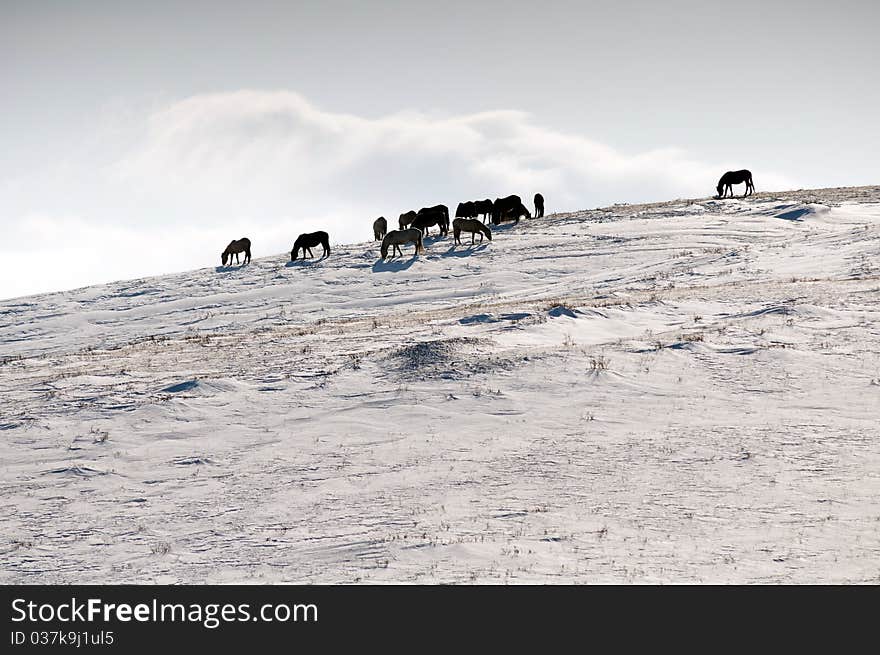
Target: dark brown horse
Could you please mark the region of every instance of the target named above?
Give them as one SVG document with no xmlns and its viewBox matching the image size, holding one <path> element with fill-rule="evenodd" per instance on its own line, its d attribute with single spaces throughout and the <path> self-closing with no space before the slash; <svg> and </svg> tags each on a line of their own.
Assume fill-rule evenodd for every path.
<svg viewBox="0 0 880 655">
<path fill-rule="evenodd" d="M 437 221 L 442 234 L 447 234 L 449 230 L 450 216 L 448 206 L 440 204 L 432 207 L 426 207 L 419 210 L 418 216 L 433 216 L 442 215 L 442 219 Z"/>
<path fill-rule="evenodd" d="M 544 216 L 544 196 L 540 193 L 536 193 L 534 197 L 535 213 L 535 218 L 539 218 Z"/>
<path fill-rule="evenodd" d="M 399 216 L 399 226 L 400 230 L 402 230 L 409 226 L 417 216 L 417 213 L 414 211 L 409 211 L 404 213 Z"/>
<path fill-rule="evenodd" d="M 492 223 L 498 225 L 504 220 L 512 219 L 518 222 L 521 215 L 531 219 L 531 214 L 522 202 L 518 195 L 511 195 L 511 196 L 496 199 L 493 204 Z"/>
<path fill-rule="evenodd" d="M 374 221 L 373 226 L 374 236 L 374 240 L 382 240 L 387 232 L 387 220 L 383 217 L 379 217 Z"/>
<path fill-rule="evenodd" d="M 489 199 L 474 201 L 474 205 L 475 217 L 482 215 L 483 222 L 485 223 L 486 219 L 491 216 L 493 209 L 493 201 Z"/>
<path fill-rule="evenodd" d="M 733 197 L 732 185 L 746 183 L 746 190 L 742 198 L 754 193 L 754 188 L 751 171 L 745 169 L 737 171 L 728 171 L 721 177 L 717 186 L 717 196 L 719 199 L 727 196 L 727 192 L 730 191 L 730 197 Z"/>
<path fill-rule="evenodd" d="M 455 218 L 463 218 L 468 219 L 475 218 L 478 214 L 475 205 L 477 204 L 471 200 L 466 202 L 462 202 L 458 204 L 455 214 Z"/>
<path fill-rule="evenodd" d="M 441 236 L 448 234 L 449 225 L 448 216 L 442 209 L 436 208 L 424 208 L 410 224 L 410 227 L 418 229 L 426 236 L 428 235 L 428 228 L 435 225 L 438 226 L 439 230 Z"/>
<path fill-rule="evenodd" d="M 310 257 L 314 257 L 311 248 L 320 244 L 323 248 L 322 258 L 330 255 L 329 234 L 324 231 L 318 231 L 313 233 L 305 233 L 300 235 L 295 242 L 291 254 L 291 261 L 297 260 L 300 248 L 303 250 L 303 258 L 305 258 L 306 251 Z"/>
<path fill-rule="evenodd" d="M 221 261 L 223 266 L 226 266 L 228 260 L 231 266 L 232 259 L 232 255 L 235 255 L 236 263 L 239 263 L 239 253 L 244 253 L 244 264 L 249 264 L 251 257 L 251 241 L 247 238 L 243 238 L 241 239 L 231 241 L 224 251 L 221 254 Z"/>
</svg>

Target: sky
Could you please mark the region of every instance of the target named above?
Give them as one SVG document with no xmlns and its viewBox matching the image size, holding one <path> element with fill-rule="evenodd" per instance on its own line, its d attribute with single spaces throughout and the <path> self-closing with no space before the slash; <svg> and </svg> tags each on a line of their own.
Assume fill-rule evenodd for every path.
<svg viewBox="0 0 880 655">
<path fill-rule="evenodd" d="M 255 257 L 286 254 L 299 233 L 325 229 L 335 244 L 369 240 L 373 219 L 441 203 L 519 194 L 529 206 L 535 192 L 545 195 L 547 213 L 633 202 L 709 196 L 725 170 L 750 168 L 758 191 L 880 183 L 878 2 L 679 1 L 407 2 L 240 2 L 0 1 L 0 229 L 0 299 L 220 264 L 220 252 L 231 239 L 250 237 Z"/>
</svg>

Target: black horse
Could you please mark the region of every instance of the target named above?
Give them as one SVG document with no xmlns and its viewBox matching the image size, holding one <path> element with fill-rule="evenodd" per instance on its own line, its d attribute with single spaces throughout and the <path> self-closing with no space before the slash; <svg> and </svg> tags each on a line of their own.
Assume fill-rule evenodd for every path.
<svg viewBox="0 0 880 655">
<path fill-rule="evenodd" d="M 432 216 L 442 214 L 442 221 L 438 222 L 438 224 L 441 228 L 442 234 L 447 234 L 449 230 L 450 217 L 449 216 L 449 210 L 447 206 L 441 204 L 431 207 L 426 207 L 419 210 L 418 216 Z"/>
<path fill-rule="evenodd" d="M 534 197 L 535 213 L 535 218 L 539 218 L 544 216 L 544 196 L 540 193 L 536 193 Z"/>
<path fill-rule="evenodd" d="M 330 252 L 328 232 L 322 231 L 318 231 L 313 233 L 305 233 L 300 235 L 295 242 L 291 254 L 291 261 L 297 260 L 300 248 L 303 250 L 303 258 L 305 258 L 306 251 L 310 257 L 314 257 L 311 248 L 321 244 L 323 247 L 323 257 L 329 256 Z"/>
<path fill-rule="evenodd" d="M 418 229 L 426 236 L 428 235 L 428 228 L 435 225 L 438 226 L 441 237 L 448 234 L 449 226 L 448 215 L 441 208 L 426 208 L 421 210 L 415 219 L 410 225 L 410 227 Z"/>
<path fill-rule="evenodd" d="M 238 240 L 233 240 L 221 254 L 221 261 L 223 266 L 226 266 L 228 260 L 231 265 L 232 261 L 232 255 L 235 255 L 236 263 L 239 263 L 239 253 L 244 253 L 244 264 L 249 263 L 251 258 L 251 241 L 247 238 L 243 238 Z"/>
<path fill-rule="evenodd" d="M 730 191 L 730 197 L 733 197 L 732 185 L 743 183 L 747 184 L 743 198 L 754 193 L 754 188 L 751 171 L 747 170 L 740 170 L 738 171 L 728 171 L 721 177 L 717 186 L 717 196 L 719 199 L 727 196 L 727 192 Z"/>
<path fill-rule="evenodd" d="M 374 238 L 376 240 L 382 240 L 387 232 L 387 221 L 384 217 L 380 217 L 375 220 L 373 224 Z"/>
<path fill-rule="evenodd" d="M 399 215 L 399 227 L 401 231 L 405 229 L 414 221 L 418 214 L 414 211 L 409 211 Z"/>
<path fill-rule="evenodd" d="M 522 202 L 518 195 L 513 195 L 503 198 L 498 198 L 493 202 L 492 223 L 496 225 L 500 224 L 504 219 L 513 219 L 517 222 L 522 215 L 531 218 L 531 214 Z"/>
<path fill-rule="evenodd" d="M 493 211 L 493 201 L 489 199 L 474 201 L 474 217 L 482 216 L 483 222 L 485 223 L 486 218 L 491 216 Z"/>
<path fill-rule="evenodd" d="M 475 207 L 476 203 L 472 201 L 466 201 L 458 204 L 455 214 L 455 218 L 460 218 L 469 219 L 474 218 L 478 215 Z"/>
</svg>

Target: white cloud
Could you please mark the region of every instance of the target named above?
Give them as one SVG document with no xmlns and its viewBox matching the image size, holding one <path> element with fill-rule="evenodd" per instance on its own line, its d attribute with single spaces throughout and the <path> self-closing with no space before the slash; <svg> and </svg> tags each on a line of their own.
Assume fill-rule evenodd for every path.
<svg viewBox="0 0 880 655">
<path fill-rule="evenodd" d="M 695 196 L 710 194 L 725 165 L 696 161 L 681 150 L 669 148 L 628 155 L 579 135 L 566 134 L 535 123 L 529 115 L 516 111 L 500 111 L 450 117 L 435 117 L 411 111 L 375 119 L 321 111 L 293 92 L 244 91 L 196 97 L 175 104 L 150 116 L 148 137 L 116 169 L 122 180 L 139 181 L 158 190 L 173 188 L 218 194 L 224 205 L 269 204 L 296 196 L 324 206 L 330 196 L 358 207 L 366 196 L 380 198 L 397 212 L 414 204 L 435 204 L 434 195 L 442 194 L 446 204 L 473 197 L 518 193 L 527 198 L 540 189 L 552 206 L 572 209 L 615 201 L 657 200 L 666 197 Z M 789 183 L 780 176 L 761 172 L 766 189 Z M 424 174 L 418 185 L 425 194 L 414 193 L 408 172 L 414 170 Z M 265 196 L 243 199 L 243 192 L 263 192 Z M 358 184 L 355 178 L 362 174 L 369 184 Z"/>
<path fill-rule="evenodd" d="M 4 251 L 0 256 L 14 259 L 24 272 L 18 281 L 0 284 L 0 297 L 33 291 L 214 264 L 217 252 L 231 239 L 247 235 L 255 242 L 255 256 L 285 252 L 299 232 L 326 228 L 336 243 L 370 239 L 372 219 L 381 214 L 393 219 L 403 211 L 421 206 L 518 193 L 529 205 L 534 192 L 544 193 L 548 211 L 565 211 L 607 204 L 710 195 L 723 171 L 744 166 L 737 162 L 700 162 L 674 147 L 629 155 L 582 136 L 550 129 L 520 111 L 497 111 L 446 117 L 408 111 L 373 119 L 322 110 L 290 91 L 240 91 L 191 97 L 162 107 L 139 120 L 126 115 L 126 129 L 95 130 L 102 140 L 91 159 L 79 152 L 64 160 L 63 169 L 18 175 L 14 181 L 0 179 L 0 206 L 26 208 L 6 231 L 16 233 L 19 254 Z M 754 170 L 759 188 L 791 188 L 791 181 L 767 171 Z M 164 251 L 143 256 L 144 242 L 162 242 Z M 108 133 L 119 142 L 108 143 Z"/>
</svg>

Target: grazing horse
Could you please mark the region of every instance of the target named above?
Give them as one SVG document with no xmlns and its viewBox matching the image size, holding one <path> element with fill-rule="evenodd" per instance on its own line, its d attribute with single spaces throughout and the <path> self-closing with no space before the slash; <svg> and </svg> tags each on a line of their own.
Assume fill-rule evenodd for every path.
<svg viewBox="0 0 880 655">
<path fill-rule="evenodd" d="M 448 206 L 441 204 L 431 207 L 426 207 L 419 210 L 418 214 L 419 216 L 428 215 L 442 214 L 442 221 L 437 224 L 441 226 L 441 231 L 444 235 L 448 233 L 450 220 Z"/>
<path fill-rule="evenodd" d="M 374 240 L 380 240 L 384 237 L 387 232 L 387 221 L 384 217 L 380 217 L 375 220 L 373 224 Z"/>
<path fill-rule="evenodd" d="M 491 230 L 480 221 L 476 219 L 460 218 L 456 218 L 452 224 L 455 244 L 461 244 L 460 235 L 462 231 L 472 233 L 472 246 L 474 243 L 474 238 L 476 233 L 481 233 L 481 244 L 485 235 L 491 242 L 492 238 Z"/>
<path fill-rule="evenodd" d="M 475 210 L 474 218 L 482 214 L 483 221 L 484 223 L 487 217 L 491 216 L 493 209 L 493 201 L 489 199 L 474 201 L 474 212 Z"/>
<path fill-rule="evenodd" d="M 525 206 L 518 195 L 512 195 L 504 198 L 498 198 L 493 202 L 492 223 L 496 225 L 500 224 L 503 220 L 512 218 L 518 222 L 521 215 L 531 218 L 531 214 Z"/>
<path fill-rule="evenodd" d="M 297 238 L 291 251 L 291 261 L 297 260 L 300 248 L 303 250 L 303 258 L 305 258 L 306 251 L 310 257 L 314 257 L 311 248 L 320 244 L 324 247 L 322 257 L 329 256 L 330 252 L 328 232 L 322 231 L 318 231 L 313 233 L 306 233 L 302 234 Z"/>
<path fill-rule="evenodd" d="M 544 198 L 541 193 L 536 193 L 534 197 L 535 213 L 535 218 L 539 218 L 544 216 Z"/>
<path fill-rule="evenodd" d="M 467 219 L 474 218 L 478 215 L 476 208 L 476 203 L 472 201 L 466 201 L 458 204 L 455 214 L 455 218 L 463 218 Z"/>
<path fill-rule="evenodd" d="M 221 261 L 223 266 L 226 266 L 228 260 L 231 266 L 232 255 L 235 255 L 237 264 L 239 261 L 238 253 L 244 253 L 244 264 L 249 263 L 251 258 L 251 241 L 247 238 L 240 239 L 231 241 L 224 251 L 221 254 Z"/>
<path fill-rule="evenodd" d="M 425 252 L 423 244 L 423 239 L 421 230 L 413 228 L 389 231 L 382 240 L 381 249 L 381 257 L 384 261 L 388 255 L 388 250 L 389 246 L 393 246 L 392 257 L 395 252 L 402 256 L 400 245 L 408 243 L 415 243 L 415 254 L 421 254 Z"/>
<path fill-rule="evenodd" d="M 414 221 L 418 214 L 414 211 L 409 211 L 404 213 L 399 216 L 399 227 L 402 231 Z"/>
<path fill-rule="evenodd" d="M 721 177 L 717 186 L 717 194 L 719 199 L 727 196 L 727 192 L 730 191 L 730 197 L 733 197 L 732 185 L 746 183 L 746 189 L 743 198 L 754 193 L 754 188 L 751 171 L 747 170 L 741 170 L 739 171 L 728 171 Z"/>
<path fill-rule="evenodd" d="M 409 226 L 419 229 L 426 237 L 428 234 L 428 228 L 437 224 L 441 236 L 448 234 L 449 224 L 448 219 L 448 215 L 443 212 L 442 209 L 434 208 L 426 208 L 420 212 L 416 218 Z"/>
</svg>

